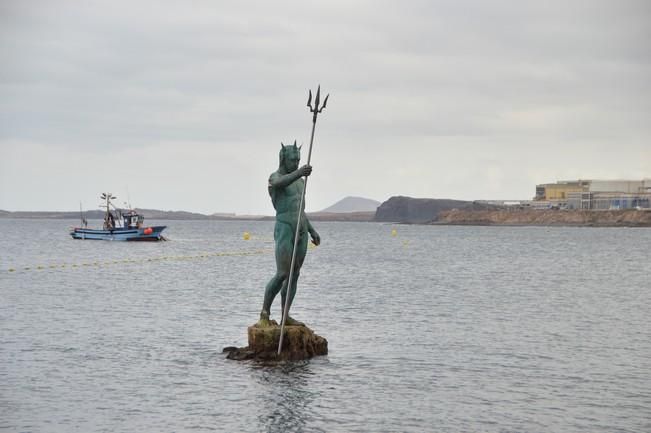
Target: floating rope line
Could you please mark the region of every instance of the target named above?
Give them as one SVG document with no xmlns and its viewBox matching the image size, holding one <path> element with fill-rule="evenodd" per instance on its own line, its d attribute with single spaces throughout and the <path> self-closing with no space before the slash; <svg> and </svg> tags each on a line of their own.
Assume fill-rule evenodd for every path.
<svg viewBox="0 0 651 433">
<path fill-rule="evenodd" d="M 35 271 L 74 268 L 91 267 L 97 267 L 124 264 L 134 264 L 147 262 L 170 261 L 195 260 L 200 259 L 206 259 L 216 257 L 248 256 L 259 255 L 274 252 L 274 249 L 260 249 L 245 251 L 215 252 L 206 252 L 193 255 L 167 256 L 163 256 L 135 259 L 110 260 L 104 261 L 94 261 L 75 263 L 47 264 L 21 267 L 11 267 L 6 270 L 11 273 L 22 271 Z"/>
</svg>

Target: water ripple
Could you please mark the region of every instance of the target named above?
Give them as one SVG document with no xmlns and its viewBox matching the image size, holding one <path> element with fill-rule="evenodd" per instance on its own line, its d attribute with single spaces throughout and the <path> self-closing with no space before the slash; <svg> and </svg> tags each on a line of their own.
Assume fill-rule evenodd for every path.
<svg viewBox="0 0 651 433">
<path fill-rule="evenodd" d="M 651 344 L 649 274 L 651 231 L 642 229 L 451 227 L 399 226 L 393 238 L 390 224 L 318 223 L 324 244 L 309 251 L 292 313 L 329 339 L 330 355 L 309 361 L 268 367 L 224 360 L 221 347 L 246 344 L 246 327 L 257 319 L 264 286 L 273 271 L 273 254 L 207 255 L 211 251 L 253 251 L 268 247 L 273 222 L 168 222 L 171 242 L 152 244 L 71 241 L 66 234 L 66 221 L 0 220 L 0 269 L 22 269 L 0 274 L 0 429 L 15 431 L 328 431 L 555 431 L 574 432 L 649 431 Z M 19 233 L 38 230 L 42 237 L 25 240 Z M 61 267 L 61 263 L 90 263 L 86 266 Z M 242 240 L 244 230 L 252 234 L 251 241 Z M 272 314 L 278 317 L 278 301 Z"/>
</svg>

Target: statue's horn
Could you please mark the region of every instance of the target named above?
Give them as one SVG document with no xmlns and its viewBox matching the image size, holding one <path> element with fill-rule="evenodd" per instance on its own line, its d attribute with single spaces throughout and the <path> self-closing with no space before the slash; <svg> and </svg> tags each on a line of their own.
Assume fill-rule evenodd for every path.
<svg viewBox="0 0 651 433">
<path fill-rule="evenodd" d="M 285 147 L 283 143 L 281 141 L 281 148 L 285 149 L 283 148 Z"/>
<path fill-rule="evenodd" d="M 295 139 L 293 146 L 296 148 L 297 146 L 297 142 Z"/>
</svg>

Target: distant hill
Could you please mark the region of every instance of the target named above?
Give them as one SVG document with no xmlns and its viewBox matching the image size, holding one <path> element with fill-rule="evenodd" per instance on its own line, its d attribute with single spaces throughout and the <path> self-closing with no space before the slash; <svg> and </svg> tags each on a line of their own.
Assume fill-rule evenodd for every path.
<svg viewBox="0 0 651 433">
<path fill-rule="evenodd" d="M 235 215 L 233 217 L 217 215 L 206 215 L 198 213 L 183 211 L 167 211 L 152 209 L 138 209 L 134 209 L 148 220 L 154 219 L 161 220 L 225 220 L 238 219 Z M 80 219 L 80 211 L 20 211 L 12 212 L 0 210 L 0 218 L 16 218 L 39 219 Z M 103 219 L 104 215 L 104 211 L 100 210 L 89 210 L 83 212 L 84 217 L 89 220 Z"/>
<path fill-rule="evenodd" d="M 80 219 L 80 211 L 68 211 L 70 212 L 62 211 L 13 211 L 15 212 L 0 210 L 0 218 L 15 218 L 38 219 Z M 84 217 L 88 219 L 102 219 L 105 212 L 98 210 L 93 210 L 91 211 L 84 211 Z"/>
<path fill-rule="evenodd" d="M 375 212 L 377 208 L 382 204 L 377 201 L 365 198 L 348 196 L 327 208 L 318 212 L 319 214 L 338 213 L 367 212 Z"/>
<path fill-rule="evenodd" d="M 140 213 L 148 219 L 155 219 L 178 220 L 197 220 L 218 219 L 222 219 L 219 217 L 214 217 L 206 215 L 199 213 L 184 211 L 174 211 L 170 210 L 166 211 L 153 209 L 143 209 L 135 208 L 136 212 Z"/>
</svg>

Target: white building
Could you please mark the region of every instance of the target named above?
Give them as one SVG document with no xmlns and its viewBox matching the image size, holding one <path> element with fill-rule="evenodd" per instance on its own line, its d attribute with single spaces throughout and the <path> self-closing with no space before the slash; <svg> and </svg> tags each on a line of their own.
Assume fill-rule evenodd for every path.
<svg viewBox="0 0 651 433">
<path fill-rule="evenodd" d="M 605 191 L 601 192 L 572 192 L 568 194 L 567 209 L 605 210 L 637 209 L 647 209 L 651 208 L 651 193 L 644 193 L 608 192 Z"/>
<path fill-rule="evenodd" d="M 651 192 L 651 179 L 646 179 L 642 180 L 590 180 L 588 184 L 588 192 L 615 192 L 633 194 L 648 192 Z"/>
</svg>

